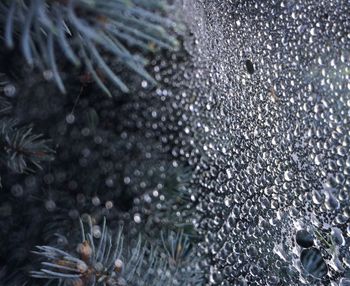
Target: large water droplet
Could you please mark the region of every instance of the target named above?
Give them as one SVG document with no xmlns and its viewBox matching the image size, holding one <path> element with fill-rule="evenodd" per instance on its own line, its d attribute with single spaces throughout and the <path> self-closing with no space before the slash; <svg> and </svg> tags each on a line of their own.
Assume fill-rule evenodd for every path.
<svg viewBox="0 0 350 286">
<path fill-rule="evenodd" d="M 320 279 L 326 276 L 328 272 L 327 265 L 324 260 L 319 250 L 315 248 L 308 248 L 310 249 L 305 249 L 301 252 L 300 259 L 302 265 L 305 270 L 306 271 L 311 275 L 316 278 Z"/>
</svg>

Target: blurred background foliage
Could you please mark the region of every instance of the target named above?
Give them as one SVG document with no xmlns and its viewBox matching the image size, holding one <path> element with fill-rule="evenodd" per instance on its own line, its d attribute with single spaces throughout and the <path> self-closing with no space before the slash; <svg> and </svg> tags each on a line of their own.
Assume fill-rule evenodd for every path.
<svg viewBox="0 0 350 286">
<path fill-rule="evenodd" d="M 174 53 L 179 47 L 181 24 L 171 11 L 175 8 L 168 1 L 116 0 L 76 1 L 14 0 L 0 3 L 1 40 L 0 57 L 0 135 L 1 157 L 0 244 L 4 246 L 0 251 L 0 279 L 3 285 L 198 285 L 203 282 L 195 249 L 199 238 L 193 228 L 193 209 L 197 201 L 190 186 L 192 168 L 174 152 L 177 135 L 182 127 L 177 124 L 181 115 L 167 86 L 174 67 L 186 57 L 183 52 Z M 110 255 L 114 250 L 118 252 L 116 256 Z M 79 219 L 85 227 L 81 229 Z"/>
</svg>

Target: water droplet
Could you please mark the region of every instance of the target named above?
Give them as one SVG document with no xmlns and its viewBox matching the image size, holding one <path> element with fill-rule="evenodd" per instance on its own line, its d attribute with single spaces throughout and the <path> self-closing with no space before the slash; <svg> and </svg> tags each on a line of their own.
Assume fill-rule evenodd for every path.
<svg viewBox="0 0 350 286">
<path fill-rule="evenodd" d="M 255 70 L 254 68 L 254 64 L 249 60 L 246 60 L 245 63 L 246 68 L 248 73 L 250 74 L 254 74 Z"/>
<path fill-rule="evenodd" d="M 313 246 L 314 244 L 313 237 L 308 231 L 304 230 L 299 230 L 296 235 L 296 240 L 297 244 L 304 248 L 308 248 Z"/>
<path fill-rule="evenodd" d="M 311 275 L 316 278 L 320 279 L 326 276 L 328 272 L 327 265 L 324 260 L 319 250 L 315 248 L 307 248 L 309 249 L 305 249 L 301 252 L 300 259 L 301 263 L 304 269 Z"/>
</svg>

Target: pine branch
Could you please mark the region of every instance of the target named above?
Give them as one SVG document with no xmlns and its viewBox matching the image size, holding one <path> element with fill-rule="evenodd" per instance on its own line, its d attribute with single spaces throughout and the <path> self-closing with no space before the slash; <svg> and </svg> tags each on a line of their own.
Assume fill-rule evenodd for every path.
<svg viewBox="0 0 350 286">
<path fill-rule="evenodd" d="M 22 127 L 18 128 L 15 120 L 8 119 L 0 120 L 0 149 L 3 150 L 1 158 L 13 172 L 19 173 L 23 173 L 26 171 L 33 171 L 33 167 L 41 168 L 40 162 L 52 160 L 52 150 L 47 145 L 47 140 L 42 139 L 42 135 L 36 135 L 32 134 L 32 128 L 28 127 Z"/>
<path fill-rule="evenodd" d="M 142 245 L 140 238 L 137 240 L 136 245 L 130 248 L 124 244 L 124 237 L 120 229 L 115 237 L 113 237 L 106 226 L 105 219 L 101 230 L 96 239 L 96 228 L 92 223 L 91 218 L 89 218 L 87 231 L 81 220 L 81 242 L 77 248 L 77 253 L 73 254 L 51 246 L 38 246 L 37 251 L 33 252 L 44 258 L 40 271 L 31 271 L 32 276 L 40 279 L 57 280 L 60 284 L 65 286 L 72 285 L 83 285 L 87 286 L 94 285 L 146 285 L 151 286 L 170 285 L 164 266 L 165 265 L 157 256 L 154 250 Z"/>
<path fill-rule="evenodd" d="M 11 114 L 12 106 L 10 102 L 2 95 L 0 93 L 0 151 L 1 149 L 0 157 L 0 161 L 15 173 L 23 173 L 29 171 L 33 171 L 33 168 L 41 168 L 41 163 L 45 161 L 51 161 L 53 158 L 53 150 L 47 146 L 47 140 L 43 139 L 41 134 L 37 135 L 33 134 L 31 126 L 25 126 L 19 127 L 16 119 L 12 118 Z M 0 82 L 0 87 L 4 87 L 7 83 L 6 79 Z"/>
<path fill-rule="evenodd" d="M 154 52 L 156 47 L 172 49 L 177 46 L 176 39 L 169 34 L 166 30 L 174 28 L 174 23 L 168 19 L 159 15 L 167 9 L 166 1 L 138 0 L 98 0 L 94 1 L 80 0 L 56 0 L 52 1 L 46 0 L 9 0 L 0 4 L 0 11 L 4 21 L 4 39 L 7 46 L 13 49 L 18 36 L 22 52 L 29 65 L 39 67 L 44 71 L 50 70 L 54 80 L 61 91 L 66 92 L 58 65 L 58 59 L 61 54 L 56 52 L 58 47 L 63 54 L 73 65 L 78 66 L 82 63 L 88 72 L 94 79 L 101 89 L 110 95 L 109 91 L 105 84 L 107 79 L 124 92 L 129 92 L 128 88 L 116 73 L 103 55 L 108 54 L 117 60 L 117 64 L 122 64 L 148 81 L 154 83 L 153 79 L 144 68 L 146 61 L 143 57 L 132 53 L 126 47 L 135 47 L 143 52 Z"/>
<path fill-rule="evenodd" d="M 198 267 L 199 265 L 199 258 L 194 255 L 194 247 L 188 235 L 184 234 L 185 233 L 181 230 L 177 232 L 170 231 L 166 235 L 162 232 L 161 234 L 162 248 L 164 250 L 165 258 L 167 261 L 169 270 L 173 279 L 173 285 L 203 285 L 203 274 Z"/>
</svg>

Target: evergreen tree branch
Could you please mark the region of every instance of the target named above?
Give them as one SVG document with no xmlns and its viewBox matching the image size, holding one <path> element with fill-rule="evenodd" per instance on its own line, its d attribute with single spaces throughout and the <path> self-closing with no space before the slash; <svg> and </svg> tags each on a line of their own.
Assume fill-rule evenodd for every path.
<svg viewBox="0 0 350 286">
<path fill-rule="evenodd" d="M 120 64 L 124 65 L 151 83 L 156 83 L 143 67 L 147 61 L 143 57 L 135 53 L 131 53 L 127 47 L 134 47 L 143 53 L 155 51 L 156 47 L 172 49 L 177 47 L 177 40 L 166 31 L 175 27 L 174 23 L 161 15 L 168 7 L 167 1 L 119 0 L 97 0 L 93 1 L 79 0 L 56 0 L 52 1 L 46 0 L 9 0 L 0 4 L 0 11 L 3 18 L 3 27 L 4 41 L 9 48 L 13 48 L 18 38 L 22 52 L 28 64 L 42 69 L 51 71 L 53 79 L 61 91 L 65 93 L 65 89 L 59 68 L 56 51 L 59 48 L 63 54 L 73 65 L 78 66 L 82 63 L 89 73 L 91 73 L 98 84 L 105 92 L 109 94 L 104 77 L 124 92 L 128 93 L 129 89 L 103 55 L 109 54 Z"/>
<path fill-rule="evenodd" d="M 0 93 L 0 151 L 1 149 L 0 157 L 0 161 L 12 171 L 16 173 L 23 173 L 29 171 L 33 171 L 35 167 L 41 169 L 41 163 L 45 161 L 51 161 L 53 158 L 53 150 L 46 144 L 48 143 L 41 134 L 37 135 L 32 133 L 32 128 L 29 126 L 19 126 L 17 120 L 13 118 L 11 114 L 12 106 L 10 102 Z M 0 84 L 3 88 L 8 82 L 4 79 Z"/>
<path fill-rule="evenodd" d="M 52 160 L 52 150 L 47 145 L 47 140 L 42 139 L 42 135 L 38 135 L 32 134 L 32 128 L 28 127 L 17 127 L 15 120 L 7 119 L 2 119 L 0 122 L 0 149 L 3 150 L 1 157 L 2 161 L 6 163 L 11 170 L 17 173 L 22 173 L 26 171 L 33 171 L 33 167 L 41 168 L 40 162 L 47 161 Z"/>
<path fill-rule="evenodd" d="M 88 230 L 86 230 L 81 220 L 81 239 L 77 249 L 77 253 L 73 254 L 51 246 L 38 246 L 37 251 L 33 252 L 44 258 L 40 271 L 31 271 L 32 276 L 40 279 L 57 280 L 60 285 L 84 285 L 88 286 L 97 285 L 113 285 L 117 286 L 128 285 L 133 285 L 138 286 L 145 285 L 150 286 L 171 285 L 171 278 L 167 274 L 166 268 L 166 263 L 159 258 L 156 251 L 143 245 L 140 238 L 133 247 L 124 244 L 125 239 L 120 229 L 115 237 L 113 237 L 106 226 L 105 219 L 98 238 L 96 238 L 96 228 L 92 223 L 91 218 L 89 218 L 88 225 Z"/>
</svg>

